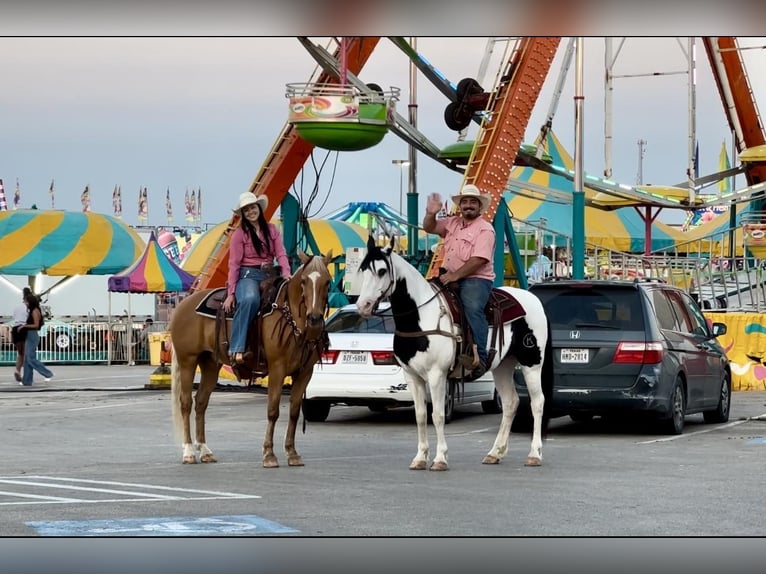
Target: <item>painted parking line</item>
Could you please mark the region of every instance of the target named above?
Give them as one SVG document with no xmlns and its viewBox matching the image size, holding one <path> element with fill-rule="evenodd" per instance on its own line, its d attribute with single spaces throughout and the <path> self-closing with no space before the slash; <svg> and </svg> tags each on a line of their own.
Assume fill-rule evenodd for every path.
<svg viewBox="0 0 766 574">
<path fill-rule="evenodd" d="M 146 501 L 240 499 L 260 499 L 259 495 L 246 494 L 230 492 L 171 487 L 141 483 L 132 483 L 116 481 L 104 481 L 66 477 L 31 475 L 23 476 L 0 476 L 0 484 L 19 486 L 17 490 L 0 490 L 0 496 L 6 497 L 10 500 L 0 500 L 0 506 L 40 504 L 93 503 Z M 77 493 L 79 498 L 40 494 L 43 489 L 72 491 Z M 112 495 L 108 498 L 98 498 L 103 494 Z"/>
<path fill-rule="evenodd" d="M 110 536 L 195 536 L 218 535 L 244 535 L 249 536 L 298 533 L 298 530 L 273 522 L 255 515 L 228 515 L 226 516 L 196 517 L 155 517 L 107 520 L 65 521 L 39 521 L 27 522 L 26 525 L 35 529 L 40 536 Z"/>
<path fill-rule="evenodd" d="M 644 441 L 637 442 L 636 444 L 650 444 L 663 442 L 667 442 L 683 438 L 689 438 L 693 436 L 733 427 L 749 422 L 753 420 L 757 420 L 766 415 L 760 415 L 757 417 L 752 417 L 714 426 L 691 432 L 686 432 L 682 434 Z"/>
</svg>

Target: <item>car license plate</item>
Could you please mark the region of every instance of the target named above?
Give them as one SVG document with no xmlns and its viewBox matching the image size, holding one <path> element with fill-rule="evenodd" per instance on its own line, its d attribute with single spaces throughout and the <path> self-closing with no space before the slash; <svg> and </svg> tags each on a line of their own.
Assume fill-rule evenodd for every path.
<svg viewBox="0 0 766 574">
<path fill-rule="evenodd" d="M 341 357 L 341 363 L 346 364 L 367 364 L 367 351 L 343 351 Z"/>
<path fill-rule="evenodd" d="M 562 363 L 588 363 L 589 359 L 589 349 L 561 349 L 560 359 Z"/>
</svg>

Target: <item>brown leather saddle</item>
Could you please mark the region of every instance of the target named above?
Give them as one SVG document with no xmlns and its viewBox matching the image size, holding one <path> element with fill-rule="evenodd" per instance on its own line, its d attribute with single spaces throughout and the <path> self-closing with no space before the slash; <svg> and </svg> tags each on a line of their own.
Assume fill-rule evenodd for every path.
<svg viewBox="0 0 766 574">
<path fill-rule="evenodd" d="M 453 321 L 461 326 L 462 337 L 458 342 L 454 365 L 449 377 L 466 381 L 473 380 L 470 376 L 471 365 L 461 362 L 461 356 L 472 356 L 478 362 L 478 355 L 475 349 L 475 343 L 473 334 L 465 317 L 459 295 L 459 287 L 455 284 L 443 285 L 437 276 L 428 280 L 444 295 Z M 503 325 L 525 316 L 526 312 L 516 298 L 506 291 L 498 288 L 492 288 L 484 313 L 492 330 L 492 336 L 489 342 L 488 355 L 488 362 L 491 363 L 499 347 L 503 346 Z"/>
<path fill-rule="evenodd" d="M 248 386 L 253 384 L 256 378 L 268 375 L 268 364 L 261 337 L 263 316 L 271 310 L 272 304 L 276 299 L 280 286 L 286 281 L 277 273 L 270 274 L 268 278 L 260 281 L 261 304 L 256 317 L 249 327 L 245 346 L 244 363 L 240 364 L 232 363 L 228 351 L 230 339 L 230 323 L 233 318 L 233 312 L 227 314 L 222 307 L 227 295 L 226 287 L 217 288 L 212 291 L 199 302 L 195 310 L 198 314 L 216 320 L 215 339 L 216 358 L 219 363 L 230 365 L 238 381 L 248 380 Z"/>
</svg>

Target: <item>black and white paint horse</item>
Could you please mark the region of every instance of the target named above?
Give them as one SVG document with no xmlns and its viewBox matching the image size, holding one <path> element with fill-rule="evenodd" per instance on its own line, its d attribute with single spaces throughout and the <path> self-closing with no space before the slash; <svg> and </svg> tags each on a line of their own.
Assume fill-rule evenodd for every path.
<svg viewBox="0 0 766 574">
<path fill-rule="evenodd" d="M 418 270 L 392 251 L 393 244 L 383 249 L 375 245 L 371 236 L 367 245 L 367 253 L 358 270 L 360 293 L 356 304 L 360 315 L 367 317 L 373 314 L 382 300 L 389 298 L 395 325 L 393 350 L 403 369 L 408 386 L 413 396 L 418 432 L 417 452 L 408 468 L 421 471 L 428 467 L 429 455 L 426 384 L 429 388 L 432 405 L 432 420 L 437 436 L 437 448 L 430 470 L 448 470 L 447 447 L 444 430 L 444 406 L 448 376 L 455 362 L 459 326 L 453 320 L 444 296 L 437 286 L 423 277 Z M 527 290 L 510 287 L 500 287 L 512 295 L 523 308 L 524 316 L 503 325 L 502 345 L 497 351 L 490 367 L 503 408 L 501 423 L 492 448 L 483 459 L 483 464 L 497 464 L 506 455 L 511 427 L 519 402 L 513 379 L 516 364 L 520 365 L 528 389 L 533 417 L 532 445 L 526 460 L 526 466 L 540 466 L 542 461 L 542 437 L 547 427 L 553 384 L 552 351 L 550 347 L 550 326 L 541 301 Z M 492 341 L 492 328 L 488 339 Z"/>
</svg>

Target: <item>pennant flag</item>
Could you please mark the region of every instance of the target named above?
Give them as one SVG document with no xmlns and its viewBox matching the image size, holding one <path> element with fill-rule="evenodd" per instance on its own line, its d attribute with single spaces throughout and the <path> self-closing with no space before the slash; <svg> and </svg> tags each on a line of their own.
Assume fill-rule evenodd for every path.
<svg viewBox="0 0 766 574">
<path fill-rule="evenodd" d="M 201 187 L 199 190 L 198 188 L 197 199 L 196 220 L 197 222 L 201 222 L 202 216 L 202 198 Z"/>
<path fill-rule="evenodd" d="M 55 197 L 54 180 L 52 179 L 49 189 L 49 192 L 51 204 L 51 209 L 55 209 Z"/>
<path fill-rule="evenodd" d="M 138 218 L 139 222 L 146 222 L 148 219 L 148 192 L 146 187 L 142 188 L 144 189 L 139 188 L 138 214 Z"/>
<path fill-rule="evenodd" d="M 192 189 L 190 200 L 190 209 L 191 221 L 193 222 L 197 221 L 197 207 L 196 190 Z"/>
<path fill-rule="evenodd" d="M 170 192 L 169 188 L 167 188 L 165 205 L 166 209 L 166 215 L 168 223 L 172 223 L 173 219 L 173 214 L 171 201 Z"/>
<path fill-rule="evenodd" d="M 81 199 L 82 209 L 83 212 L 91 212 L 91 200 L 90 198 L 89 183 L 85 188 L 81 195 Z"/>
<path fill-rule="evenodd" d="M 121 219 L 121 193 L 118 184 L 114 186 L 112 199 L 114 216 Z"/>
<path fill-rule="evenodd" d="M 188 187 L 185 192 L 185 220 L 189 222 L 193 222 L 192 207 L 189 190 Z"/>
<path fill-rule="evenodd" d="M 18 177 L 16 180 L 16 186 L 14 194 L 13 206 L 13 210 L 15 210 L 19 209 L 20 205 L 20 195 L 21 195 Z"/>
<path fill-rule="evenodd" d="M 0 177 L 0 211 L 8 211 L 8 206 L 6 197 L 4 189 L 3 181 Z"/>
<path fill-rule="evenodd" d="M 718 170 L 723 171 L 731 168 L 731 165 L 727 151 L 725 139 L 723 140 L 719 158 Z M 725 178 L 718 182 L 718 190 L 719 194 L 731 192 L 731 178 Z"/>
</svg>

